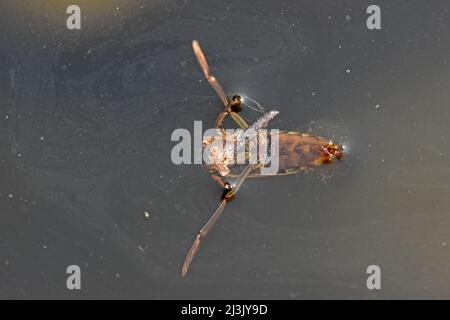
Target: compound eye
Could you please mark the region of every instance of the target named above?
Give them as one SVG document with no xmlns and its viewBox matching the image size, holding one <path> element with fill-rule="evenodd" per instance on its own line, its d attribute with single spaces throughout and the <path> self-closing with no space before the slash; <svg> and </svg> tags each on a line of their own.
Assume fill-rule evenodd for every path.
<svg viewBox="0 0 450 320">
<path fill-rule="evenodd" d="M 234 102 L 238 102 L 237 101 L 241 102 L 241 97 L 239 95 L 235 95 L 232 97 L 232 101 Z"/>
<path fill-rule="evenodd" d="M 239 113 L 241 110 L 242 109 L 241 104 L 242 104 L 241 97 L 239 95 L 235 95 L 232 97 L 231 110 L 232 111 L 236 113 Z"/>
</svg>

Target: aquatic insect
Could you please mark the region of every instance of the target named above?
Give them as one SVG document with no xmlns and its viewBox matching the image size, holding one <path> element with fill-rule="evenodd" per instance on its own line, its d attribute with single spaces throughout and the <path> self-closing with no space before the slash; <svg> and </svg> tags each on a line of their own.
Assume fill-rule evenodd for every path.
<svg viewBox="0 0 450 320">
<path fill-rule="evenodd" d="M 279 131 L 275 133 L 271 133 L 265 143 L 270 143 L 271 139 L 277 138 L 279 145 L 279 161 L 278 171 L 272 175 L 287 175 L 292 174 L 331 162 L 335 159 L 341 160 L 344 155 L 344 147 L 340 144 L 335 144 L 330 140 L 322 137 L 291 131 Z M 221 199 L 220 205 L 197 235 L 182 265 L 182 276 L 186 275 L 192 261 L 200 246 L 201 240 L 207 235 L 223 213 L 227 203 L 232 200 L 241 187 L 246 178 L 250 176 L 261 176 L 258 171 L 263 166 L 261 162 L 248 164 L 242 172 L 238 173 L 239 165 L 230 165 L 230 155 L 226 152 L 218 152 L 212 148 L 207 154 L 209 164 L 208 168 L 213 179 L 219 183 L 224 190 Z M 228 136 L 221 125 L 228 114 L 242 130 L 259 130 L 263 128 L 277 115 L 279 111 L 271 111 L 266 113 L 250 126 L 239 114 L 243 107 L 242 97 L 235 95 L 229 99 L 215 77 L 210 75 L 208 63 L 198 43 L 195 39 L 192 43 L 193 50 L 206 79 L 215 91 L 224 105 L 224 110 L 216 117 L 215 128 L 222 132 L 224 139 L 236 139 L 236 136 Z M 203 141 L 203 146 L 207 148 L 215 139 L 207 137 Z M 233 185 L 223 179 L 229 177 L 238 177 Z"/>
</svg>

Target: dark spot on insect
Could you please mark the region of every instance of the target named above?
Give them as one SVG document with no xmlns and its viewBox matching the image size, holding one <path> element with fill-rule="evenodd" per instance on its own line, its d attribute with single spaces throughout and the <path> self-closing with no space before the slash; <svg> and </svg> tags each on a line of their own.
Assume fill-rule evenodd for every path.
<svg viewBox="0 0 450 320">
<path fill-rule="evenodd" d="M 232 199 L 233 197 L 232 191 L 233 189 L 232 185 L 228 183 L 225 183 L 223 193 L 221 198 L 223 199 L 221 200 L 226 200 L 228 201 Z"/>
<path fill-rule="evenodd" d="M 231 100 L 232 100 L 231 105 L 231 111 L 236 112 L 234 113 L 239 113 L 241 111 L 242 107 L 241 108 L 242 101 L 241 97 L 238 95 L 234 95 Z"/>
</svg>

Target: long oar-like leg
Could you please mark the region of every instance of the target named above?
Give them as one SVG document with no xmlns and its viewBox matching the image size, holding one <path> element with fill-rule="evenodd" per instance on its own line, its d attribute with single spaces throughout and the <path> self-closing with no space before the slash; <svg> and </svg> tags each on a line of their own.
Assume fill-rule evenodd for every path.
<svg viewBox="0 0 450 320">
<path fill-rule="evenodd" d="M 192 43 L 193 50 L 196 57 L 204 74 L 204 75 L 208 82 L 213 88 L 219 96 L 221 100 L 225 106 L 226 108 L 228 105 L 228 103 L 225 92 L 219 83 L 214 76 L 210 75 L 209 71 L 209 67 L 206 59 L 202 51 L 198 42 L 198 41 L 194 40 Z"/>
<path fill-rule="evenodd" d="M 229 104 L 225 93 L 223 89 L 217 80 L 214 76 L 210 75 L 209 70 L 209 66 L 207 62 L 206 58 L 198 42 L 195 39 L 192 43 L 193 50 L 206 79 L 216 92 L 221 100 L 225 107 L 224 110 L 218 116 L 215 123 L 215 128 L 220 128 L 225 118 L 228 113 Z"/>
<path fill-rule="evenodd" d="M 195 39 L 192 43 L 193 50 L 206 79 L 216 92 L 226 108 L 217 116 L 215 124 L 215 128 L 220 128 L 227 114 L 229 114 L 232 118 L 238 125 L 242 129 L 247 129 L 248 127 L 244 119 L 235 112 L 231 111 L 230 105 L 226 97 L 226 95 L 223 89 L 217 80 L 214 76 L 210 75 L 209 70 L 209 66 L 207 62 L 206 58 L 198 42 Z"/>
<path fill-rule="evenodd" d="M 185 258 L 182 268 L 182 276 L 185 276 L 187 274 L 190 265 L 200 246 L 201 241 L 209 232 L 223 213 L 227 202 L 231 200 L 236 193 L 240 188 L 245 180 L 253 169 L 259 165 L 257 164 L 249 164 L 244 170 L 237 179 L 233 188 L 227 189 L 224 194 L 223 199 L 221 203 L 218 208 L 199 232 L 196 237 L 188 253 Z"/>
<path fill-rule="evenodd" d="M 190 265 L 193 259 L 199 248 L 202 237 L 203 238 L 206 236 L 222 214 L 226 205 L 227 201 L 228 200 L 224 199 L 218 208 L 208 221 L 204 226 L 199 232 L 196 237 L 193 244 L 185 258 L 182 268 L 182 276 L 185 276 L 187 273 Z"/>
</svg>

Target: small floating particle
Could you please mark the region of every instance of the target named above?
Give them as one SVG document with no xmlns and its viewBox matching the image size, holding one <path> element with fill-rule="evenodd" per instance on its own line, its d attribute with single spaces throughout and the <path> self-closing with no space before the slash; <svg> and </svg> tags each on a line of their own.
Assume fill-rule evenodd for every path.
<svg viewBox="0 0 450 320">
<path fill-rule="evenodd" d="M 346 74 L 350 74 L 351 72 L 351 70 L 349 69 L 347 69 L 345 70 Z"/>
<path fill-rule="evenodd" d="M 150 216 L 150 214 L 146 211 L 144 211 L 144 214 L 145 218 L 149 218 Z"/>
</svg>

